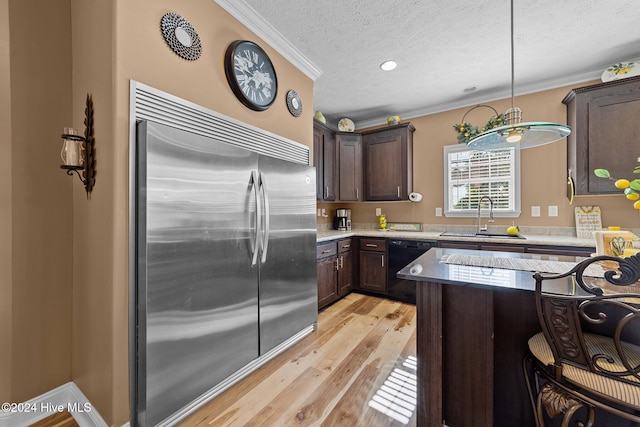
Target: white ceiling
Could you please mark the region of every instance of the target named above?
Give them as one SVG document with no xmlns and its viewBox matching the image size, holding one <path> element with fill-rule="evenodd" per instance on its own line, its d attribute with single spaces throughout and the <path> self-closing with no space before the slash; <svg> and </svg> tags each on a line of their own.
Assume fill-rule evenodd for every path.
<svg viewBox="0 0 640 427">
<path fill-rule="evenodd" d="M 510 4 L 509 0 L 338 0 L 244 0 L 247 6 L 269 23 L 311 63 L 322 71 L 315 81 L 313 106 L 303 103 L 304 107 L 322 111 L 333 127 L 341 117 L 349 117 L 360 127 L 382 123 L 388 115 L 400 115 L 402 119 L 511 97 Z M 598 79 L 610 64 L 640 58 L 640 0 L 514 0 L 515 80 L 515 95 Z M 392 58 L 399 64 L 395 71 L 381 72 L 378 64 Z M 465 93 L 465 88 L 477 87 L 476 91 Z"/>
</svg>

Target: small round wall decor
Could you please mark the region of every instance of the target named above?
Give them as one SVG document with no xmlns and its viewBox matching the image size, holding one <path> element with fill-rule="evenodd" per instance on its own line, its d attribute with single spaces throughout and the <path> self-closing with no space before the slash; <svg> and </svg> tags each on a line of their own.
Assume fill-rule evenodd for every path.
<svg viewBox="0 0 640 427">
<path fill-rule="evenodd" d="M 302 114 L 302 102 L 300 97 L 295 90 L 289 90 L 286 95 L 286 103 L 289 111 L 293 116 L 298 117 Z"/>
<path fill-rule="evenodd" d="M 174 13 L 166 13 L 161 20 L 161 30 L 166 42 L 173 51 L 179 56 L 188 60 L 195 60 L 199 58 L 202 52 L 201 42 L 196 31 L 188 21 L 182 17 Z"/>
</svg>

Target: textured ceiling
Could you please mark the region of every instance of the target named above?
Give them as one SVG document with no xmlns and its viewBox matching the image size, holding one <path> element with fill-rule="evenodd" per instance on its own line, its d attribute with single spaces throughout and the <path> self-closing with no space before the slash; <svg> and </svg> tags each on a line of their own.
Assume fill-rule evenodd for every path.
<svg viewBox="0 0 640 427">
<path fill-rule="evenodd" d="M 349 117 L 360 127 L 382 122 L 387 116 L 397 114 L 406 118 L 503 98 L 511 96 L 510 0 L 405 0 L 393 2 L 378 0 L 329 0 L 317 1 L 293 0 L 244 0 L 247 4 L 274 27 L 309 60 L 323 71 L 314 84 L 314 110 L 321 110 L 333 126 L 340 117 Z M 514 0 L 515 95 L 599 78 L 610 64 L 640 58 L 640 0 Z M 382 72 L 378 65 L 386 59 L 396 59 L 399 68 L 390 72 Z M 465 93 L 464 88 L 477 87 L 476 91 Z"/>
</svg>

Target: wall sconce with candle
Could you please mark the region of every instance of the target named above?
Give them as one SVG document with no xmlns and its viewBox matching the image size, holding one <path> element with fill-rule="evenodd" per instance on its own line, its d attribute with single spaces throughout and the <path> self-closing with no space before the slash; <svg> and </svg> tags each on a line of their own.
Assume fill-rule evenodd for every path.
<svg viewBox="0 0 640 427">
<path fill-rule="evenodd" d="M 75 129 L 71 128 L 64 128 L 64 132 L 62 135 L 63 142 L 61 156 L 63 163 L 60 168 L 65 169 L 67 174 L 71 176 L 75 172 L 83 183 L 87 193 L 87 199 L 90 199 L 90 195 L 95 184 L 96 169 L 94 127 L 94 117 L 93 103 L 91 95 L 87 94 L 84 125 L 85 125 L 84 137 L 79 135 Z M 82 170 L 82 175 L 78 172 Z"/>
</svg>

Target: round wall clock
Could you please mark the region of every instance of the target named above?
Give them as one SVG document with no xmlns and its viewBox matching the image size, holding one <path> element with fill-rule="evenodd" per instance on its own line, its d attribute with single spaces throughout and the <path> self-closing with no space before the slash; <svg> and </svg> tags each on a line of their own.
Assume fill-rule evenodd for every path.
<svg viewBox="0 0 640 427">
<path fill-rule="evenodd" d="M 277 78 L 272 62 L 262 48 L 250 41 L 240 40 L 232 42 L 227 49 L 224 62 L 226 78 L 232 90 L 238 99 L 247 107 L 257 111 L 263 111 L 269 108 L 274 102 L 277 91 Z"/>
<path fill-rule="evenodd" d="M 166 13 L 161 20 L 161 30 L 166 41 L 169 46 L 176 54 L 185 59 L 190 60 L 195 60 L 200 57 L 202 50 L 201 43 L 197 32 L 187 20 L 180 16 L 174 13 Z"/>
<path fill-rule="evenodd" d="M 286 97 L 286 103 L 289 111 L 293 116 L 298 117 L 302 114 L 302 102 L 300 97 L 295 90 L 288 90 Z"/>
</svg>

